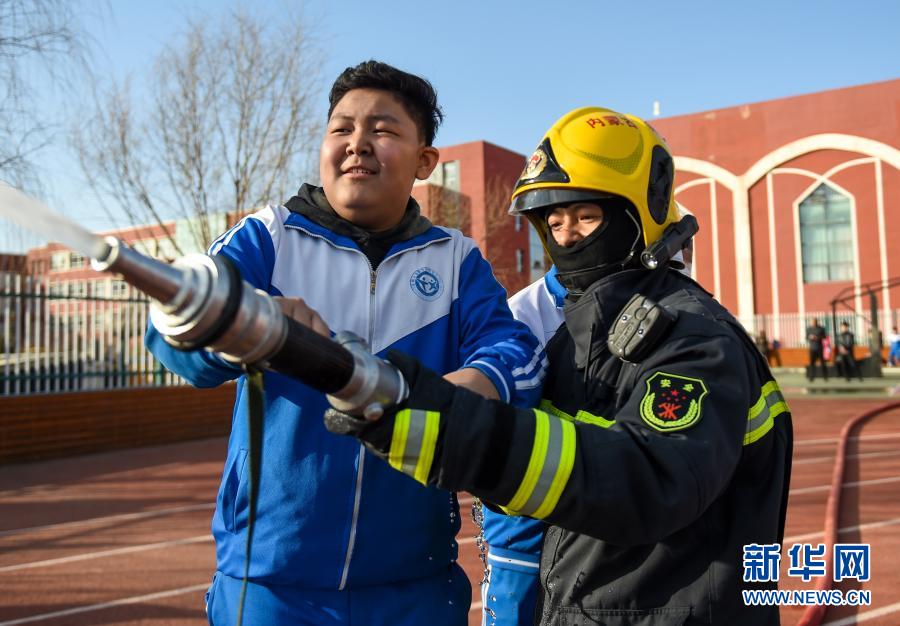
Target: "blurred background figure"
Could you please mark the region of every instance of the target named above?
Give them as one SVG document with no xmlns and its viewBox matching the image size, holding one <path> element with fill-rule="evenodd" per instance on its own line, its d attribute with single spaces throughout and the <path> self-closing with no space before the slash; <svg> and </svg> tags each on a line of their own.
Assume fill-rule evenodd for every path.
<svg viewBox="0 0 900 626">
<path fill-rule="evenodd" d="M 840 332 L 836 339 L 836 345 L 837 351 L 835 361 L 837 369 L 839 375 L 843 375 L 848 382 L 852 376 L 856 376 L 862 382 L 862 377 L 856 363 L 854 351 L 855 345 L 855 338 L 854 333 L 850 331 L 848 322 L 842 322 L 840 326 Z"/>
</svg>

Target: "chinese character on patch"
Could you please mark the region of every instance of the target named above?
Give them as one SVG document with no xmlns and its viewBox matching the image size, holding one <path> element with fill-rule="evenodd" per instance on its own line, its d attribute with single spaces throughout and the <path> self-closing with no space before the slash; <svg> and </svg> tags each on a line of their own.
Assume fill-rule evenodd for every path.
<svg viewBox="0 0 900 626">
<path fill-rule="evenodd" d="M 852 579 L 863 582 L 870 580 L 870 544 L 834 544 L 834 566 L 833 581 L 839 582 L 845 579 Z"/>
<path fill-rule="evenodd" d="M 780 551 L 780 544 L 749 544 L 744 546 L 743 551 L 744 582 L 765 582 L 778 581 L 779 577 Z"/>
<path fill-rule="evenodd" d="M 819 544 L 815 547 L 811 544 L 793 544 L 788 552 L 790 559 L 790 565 L 787 571 L 788 576 L 799 577 L 805 582 L 807 582 L 813 577 L 826 575 L 825 544 Z"/>
</svg>

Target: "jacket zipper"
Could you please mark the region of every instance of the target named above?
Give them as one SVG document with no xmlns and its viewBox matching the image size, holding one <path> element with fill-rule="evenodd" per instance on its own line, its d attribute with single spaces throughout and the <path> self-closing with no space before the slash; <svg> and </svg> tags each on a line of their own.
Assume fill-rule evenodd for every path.
<svg viewBox="0 0 900 626">
<path fill-rule="evenodd" d="M 365 447 L 360 443 L 358 467 L 355 485 L 353 510 L 351 520 L 351 526 L 345 558 L 338 590 L 343 591 L 346 586 L 356 538 L 361 498 L 362 483 L 365 460 Z M 323 240 L 337 248 L 347 250 L 361 254 L 365 258 L 370 270 L 369 321 L 368 336 L 366 340 L 371 351 L 373 345 L 375 328 L 375 295 L 377 276 L 377 270 L 373 268 L 371 262 L 361 250 L 337 245 L 325 237 L 310 232 L 302 227 L 284 224 L 285 228 L 291 228 L 301 231 L 309 236 Z M 419 246 L 400 251 L 395 257 L 404 252 L 420 249 L 438 241 L 442 241 L 446 239 L 436 239 Z M 387 256 L 382 263 L 388 260 Z"/>
<path fill-rule="evenodd" d="M 354 502 L 351 521 L 351 525 L 344 565 L 338 590 L 344 591 L 347 581 L 357 532 L 363 475 L 366 454 L 364 446 L 361 442 L 359 446 L 358 465 L 354 496 Z M 369 324 L 367 341 L 370 351 L 373 345 L 375 322 L 375 291 L 377 275 L 377 271 L 372 268 L 371 261 L 363 254 L 369 266 L 370 274 L 369 317 Z"/>
</svg>

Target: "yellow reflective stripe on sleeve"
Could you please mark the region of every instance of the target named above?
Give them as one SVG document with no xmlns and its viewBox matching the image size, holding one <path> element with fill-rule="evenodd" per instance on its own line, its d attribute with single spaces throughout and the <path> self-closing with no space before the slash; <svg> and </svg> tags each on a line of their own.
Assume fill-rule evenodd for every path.
<svg viewBox="0 0 900 626">
<path fill-rule="evenodd" d="M 535 436 L 531 454 L 525 475 L 516 493 L 504 509 L 516 514 L 542 518 L 547 516 L 555 509 L 569 479 L 574 465 L 576 442 L 576 428 L 571 422 L 535 409 Z"/>
<path fill-rule="evenodd" d="M 530 497 L 541 473 L 546 455 L 549 435 L 549 417 L 546 413 L 539 411 L 534 411 L 536 417 L 534 441 L 531 454 L 524 478 L 515 494 L 506 507 L 519 513 Z"/>
<path fill-rule="evenodd" d="M 396 414 L 388 458 L 389 463 L 393 468 L 409 475 L 422 484 L 427 484 L 439 432 L 440 416 L 439 412 L 410 409 L 403 409 Z"/>
<path fill-rule="evenodd" d="M 748 420 L 743 443 L 747 445 L 753 443 L 763 437 L 774 426 L 774 418 L 783 413 L 788 412 L 789 408 L 776 381 L 771 380 L 762 387 L 760 397 L 748 411 Z"/>
<path fill-rule="evenodd" d="M 391 444 L 389 452 L 389 464 L 396 470 L 403 471 L 403 462 L 406 444 L 406 440 L 409 428 L 410 414 L 410 409 L 404 409 L 396 413 Z"/>
<path fill-rule="evenodd" d="M 583 410 L 579 410 L 574 416 L 556 407 L 548 399 L 542 399 L 540 404 L 539 409 L 546 412 L 569 421 L 576 421 L 586 423 L 604 428 L 608 428 L 615 424 L 615 420 L 609 420 L 600 416 L 595 415 Z"/>
</svg>

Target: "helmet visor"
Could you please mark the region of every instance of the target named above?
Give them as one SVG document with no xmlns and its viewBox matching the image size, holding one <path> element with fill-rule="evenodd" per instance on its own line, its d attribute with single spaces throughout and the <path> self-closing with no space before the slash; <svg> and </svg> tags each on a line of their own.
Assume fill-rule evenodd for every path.
<svg viewBox="0 0 900 626">
<path fill-rule="evenodd" d="M 520 215 L 533 210 L 546 208 L 579 202 L 592 201 L 615 197 L 614 195 L 595 190 L 569 189 L 563 188 L 542 188 L 526 192 L 514 198 L 509 210 L 510 215 Z"/>
</svg>

